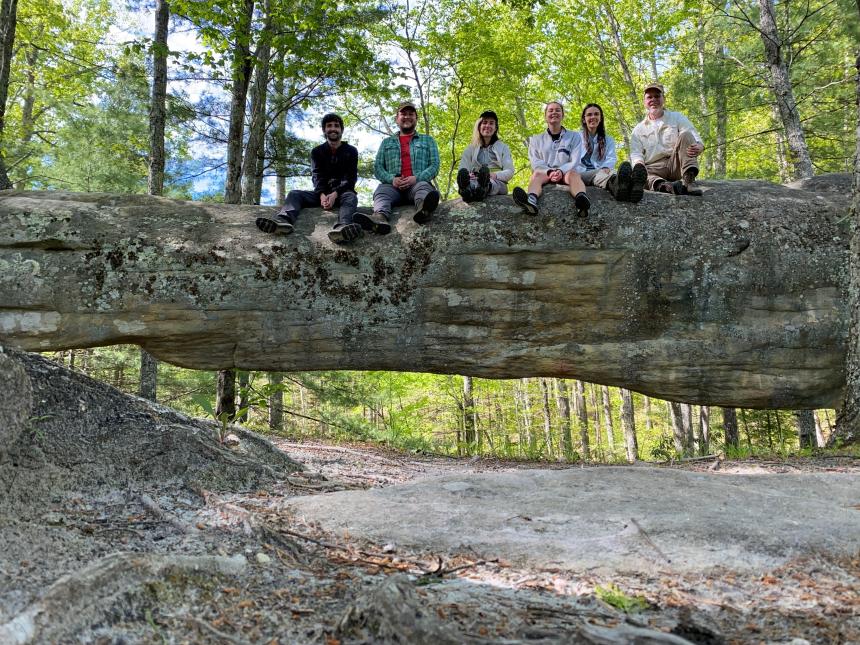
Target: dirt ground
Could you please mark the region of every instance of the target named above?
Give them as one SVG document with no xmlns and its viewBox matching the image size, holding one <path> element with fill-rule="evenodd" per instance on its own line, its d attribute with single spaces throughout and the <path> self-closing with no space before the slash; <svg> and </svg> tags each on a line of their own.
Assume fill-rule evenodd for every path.
<svg viewBox="0 0 860 645">
<path fill-rule="evenodd" d="M 276 442 L 272 451 L 253 436 L 237 432 L 239 444 L 227 449 L 214 443 L 211 426 L 123 394 L 31 355 L 12 355 L 25 366 L 33 390 L 29 422 L 0 459 L 0 643 L 235 643 L 240 644 L 337 643 L 860 643 L 860 553 L 838 554 L 812 550 L 769 570 L 746 572 L 720 567 L 682 573 L 655 566 L 651 571 L 616 572 L 523 565 L 463 549 L 424 549 L 332 531 L 290 510 L 292 500 L 331 492 L 384 488 L 447 476 L 565 469 L 569 466 L 400 454 L 373 446 Z M 849 457 L 820 457 L 785 461 L 720 462 L 722 473 L 860 473 L 859 460 Z M 664 467 L 707 472 L 713 460 Z"/>
</svg>

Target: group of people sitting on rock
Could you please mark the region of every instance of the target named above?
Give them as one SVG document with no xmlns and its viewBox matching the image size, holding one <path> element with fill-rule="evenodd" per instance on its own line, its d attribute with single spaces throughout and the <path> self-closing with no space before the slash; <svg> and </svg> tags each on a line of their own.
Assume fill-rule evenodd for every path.
<svg viewBox="0 0 860 645">
<path fill-rule="evenodd" d="M 581 130 L 574 131 L 563 128 L 564 108 L 557 100 L 545 105 L 546 131 L 528 138 L 528 153 L 532 171 L 527 191 L 517 186 L 512 193 L 513 201 L 531 216 L 539 213 L 539 198 L 546 184 L 566 185 L 579 216 L 587 216 L 591 204 L 585 189 L 589 184 L 609 191 L 618 201 L 637 203 L 642 199 L 645 189 L 677 195 L 703 195 L 693 184 L 698 174 L 697 158 L 704 148 L 701 138 L 685 115 L 664 109 L 665 93 L 661 83 L 649 83 L 644 90 L 645 118 L 634 128 L 630 138 L 630 160 L 622 162 L 616 170 L 617 157 L 614 139 L 605 133 L 603 109 L 593 102 L 586 105 L 581 114 Z M 380 183 L 373 194 L 373 214 L 358 212 L 356 191 L 358 150 L 342 140 L 344 125 L 340 116 L 332 113 L 322 117 L 322 128 L 326 142 L 312 150 L 311 158 L 313 190 L 291 190 L 277 215 L 257 218 L 256 225 L 266 233 L 291 233 L 302 207 L 321 207 L 327 211 L 339 207 L 338 221 L 328 235 L 336 243 L 352 242 L 366 231 L 382 234 L 390 233 L 392 208 L 404 204 L 414 204 L 414 222 L 426 225 L 439 203 L 441 193 L 432 185 L 440 166 L 438 147 L 433 137 L 416 132 L 418 116 L 414 103 L 406 100 L 399 105 L 394 119 L 400 131 L 382 141 L 375 157 L 374 174 Z M 475 123 L 471 144 L 462 153 L 457 177 L 458 191 L 465 202 L 481 201 L 487 196 L 508 194 L 508 183 L 515 173 L 511 150 L 499 137 L 498 116 L 490 110 L 483 112 Z"/>
</svg>

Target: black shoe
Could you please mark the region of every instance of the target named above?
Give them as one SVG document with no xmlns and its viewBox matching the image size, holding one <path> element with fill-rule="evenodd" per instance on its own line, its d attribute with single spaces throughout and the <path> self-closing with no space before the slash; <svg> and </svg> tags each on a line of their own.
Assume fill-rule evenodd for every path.
<svg viewBox="0 0 860 645">
<path fill-rule="evenodd" d="M 515 204 L 519 206 L 527 213 L 533 215 L 538 215 L 538 208 L 536 204 L 529 200 L 529 196 L 523 188 L 515 187 L 512 193 L 512 198 Z"/>
<path fill-rule="evenodd" d="M 630 162 L 626 161 L 619 166 L 617 174 L 610 180 L 609 189 L 617 201 L 622 202 L 627 202 L 631 201 L 631 195 L 633 183 L 633 169 Z"/>
<path fill-rule="evenodd" d="M 256 218 L 255 223 L 258 229 L 266 233 L 275 234 L 288 234 L 293 232 L 294 228 L 294 223 L 292 219 L 279 213 L 270 218 L 264 217 Z"/>
<path fill-rule="evenodd" d="M 477 175 L 479 191 L 482 199 L 488 195 L 490 191 L 491 185 L 490 173 L 489 169 L 486 165 L 482 165 L 479 170 Z"/>
<path fill-rule="evenodd" d="M 329 239 L 333 242 L 338 243 L 346 243 L 351 242 L 363 236 L 363 230 L 360 224 L 354 223 L 347 224 L 337 224 L 328 234 Z"/>
<path fill-rule="evenodd" d="M 648 175 L 647 170 L 643 164 L 636 164 L 632 169 L 631 185 L 629 201 L 633 203 L 638 203 L 643 197 Z"/>
<path fill-rule="evenodd" d="M 581 217 L 587 217 L 589 213 L 590 205 L 590 201 L 587 196 L 584 192 L 581 192 L 575 196 L 575 206 L 577 209 L 577 215 Z"/>
<path fill-rule="evenodd" d="M 656 192 L 661 192 L 673 195 L 687 195 L 687 190 L 686 188 L 681 180 L 671 181 L 666 180 L 659 183 L 655 188 Z"/>
<path fill-rule="evenodd" d="M 435 211 L 439 203 L 440 195 L 438 191 L 432 190 L 427 194 L 423 200 L 417 200 L 415 204 L 417 209 L 413 216 L 413 220 L 417 223 L 422 225 L 428 222 L 431 218 L 432 213 Z"/>
<path fill-rule="evenodd" d="M 703 196 L 703 191 L 695 186 L 694 182 L 699 172 L 698 168 L 693 167 L 684 172 L 681 180 L 684 186 L 687 195 L 694 196 Z"/>
<path fill-rule="evenodd" d="M 359 211 L 353 215 L 353 222 L 361 227 L 365 231 L 369 231 L 381 235 L 385 235 L 391 232 L 391 226 L 388 222 L 386 217 L 383 213 L 375 212 L 371 216 Z"/>
<path fill-rule="evenodd" d="M 458 192 L 465 198 L 466 194 L 470 191 L 471 181 L 470 174 L 468 170 L 462 167 L 458 172 L 457 177 Z"/>
</svg>

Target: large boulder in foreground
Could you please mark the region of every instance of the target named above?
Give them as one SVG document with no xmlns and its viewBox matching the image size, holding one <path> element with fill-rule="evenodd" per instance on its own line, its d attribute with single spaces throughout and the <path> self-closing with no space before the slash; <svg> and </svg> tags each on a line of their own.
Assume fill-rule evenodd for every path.
<svg viewBox="0 0 860 645">
<path fill-rule="evenodd" d="M 836 405 L 843 386 L 847 323 L 846 297 L 850 176 L 833 174 L 788 187 L 756 181 L 707 182 L 703 199 L 648 194 L 638 205 L 614 203 L 606 192 L 592 190 L 593 210 L 587 219 L 576 218 L 569 196 L 555 189 L 545 195 L 539 217 L 524 216 L 506 196 L 470 206 L 455 200 L 442 205 L 430 226 L 417 227 L 406 210 L 397 217 L 394 232 L 386 237 L 366 237 L 349 247 L 337 247 L 325 237 L 335 215 L 307 210 L 293 235 L 283 238 L 259 233 L 252 221 L 273 208 L 186 202 L 148 196 L 0 191 L 0 343 L 35 351 L 136 342 L 163 361 L 200 369 L 236 368 L 262 370 L 383 369 L 469 374 L 483 377 L 560 376 L 625 387 L 667 399 L 726 406 L 812 408 Z"/>
</svg>

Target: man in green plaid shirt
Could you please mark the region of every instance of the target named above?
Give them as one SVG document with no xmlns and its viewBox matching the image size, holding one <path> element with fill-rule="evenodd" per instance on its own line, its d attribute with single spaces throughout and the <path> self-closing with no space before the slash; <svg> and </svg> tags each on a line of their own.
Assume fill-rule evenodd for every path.
<svg viewBox="0 0 860 645">
<path fill-rule="evenodd" d="M 439 203 L 440 195 L 432 183 L 439 171 L 440 161 L 438 147 L 433 137 L 416 133 L 417 113 L 414 103 L 406 100 L 399 105 L 395 121 L 399 128 L 399 133 L 384 140 L 377 153 L 374 166 L 374 175 L 380 182 L 373 196 L 373 216 L 357 213 L 353 220 L 365 229 L 384 235 L 391 231 L 389 222 L 393 207 L 402 204 L 413 204 L 417 207 L 412 219 L 421 225 L 428 222 Z"/>
</svg>

